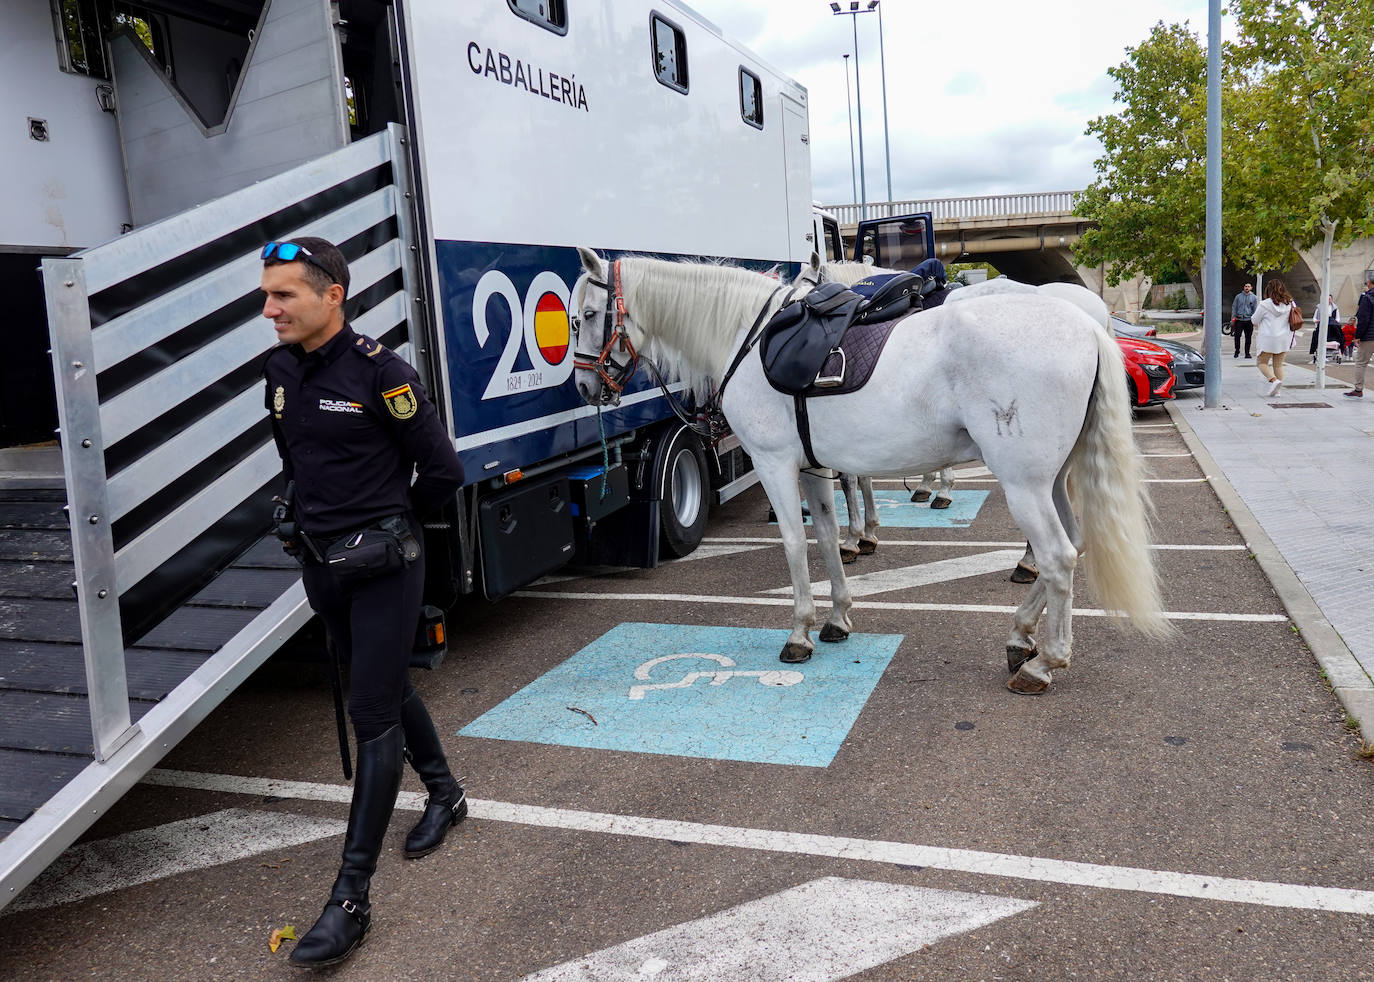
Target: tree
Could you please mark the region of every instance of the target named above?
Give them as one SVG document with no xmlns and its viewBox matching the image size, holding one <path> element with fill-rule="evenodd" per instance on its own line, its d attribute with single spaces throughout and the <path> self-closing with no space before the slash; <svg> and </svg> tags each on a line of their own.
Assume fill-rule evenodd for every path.
<svg viewBox="0 0 1374 982">
<path fill-rule="evenodd" d="M 1329 272 L 1332 249 L 1374 232 L 1374 144 L 1371 127 L 1374 111 L 1374 6 L 1367 0 L 1313 0 L 1299 5 L 1288 0 L 1232 0 L 1231 9 L 1247 45 L 1239 51 L 1247 75 L 1260 80 L 1255 105 L 1261 114 L 1254 141 L 1259 152 L 1242 170 L 1240 181 L 1251 196 L 1267 198 L 1266 251 L 1279 251 L 1281 236 L 1302 248 L 1323 241 L 1322 301 L 1321 324 L 1326 320 L 1325 298 L 1332 292 Z"/>
<path fill-rule="evenodd" d="M 1297 249 L 1309 247 L 1324 236 L 1345 244 L 1374 230 L 1374 176 L 1370 126 L 1374 113 L 1374 75 L 1371 71 L 1374 5 L 1367 0 L 1231 0 L 1239 37 L 1222 51 L 1223 174 L 1222 229 L 1224 260 L 1242 268 L 1284 268 L 1295 262 Z M 1081 239 L 1076 257 L 1085 264 L 1106 263 L 1109 282 L 1173 265 L 1196 269 L 1201 265 L 1205 224 L 1206 52 L 1199 38 L 1185 26 L 1160 23 L 1140 46 L 1127 51 L 1127 60 L 1109 72 L 1118 83 L 1122 111 L 1090 121 L 1087 132 L 1099 136 L 1105 153 L 1094 165 L 1099 175 L 1080 201 L 1077 213 L 1099 223 Z"/>
</svg>

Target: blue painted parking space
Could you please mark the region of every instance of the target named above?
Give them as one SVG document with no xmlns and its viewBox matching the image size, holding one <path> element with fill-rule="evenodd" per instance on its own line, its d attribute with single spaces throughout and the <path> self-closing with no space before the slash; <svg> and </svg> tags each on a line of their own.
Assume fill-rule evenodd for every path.
<svg viewBox="0 0 1374 982">
<path fill-rule="evenodd" d="M 874 490 L 874 496 L 878 509 L 880 525 L 892 528 L 935 528 L 968 527 L 976 517 L 990 492 L 977 490 L 952 490 L 951 505 L 946 509 L 931 509 L 927 503 L 914 503 L 910 501 L 910 492 L 904 489 L 892 490 Z M 835 506 L 839 524 L 844 527 L 849 521 L 844 495 L 837 491 L 835 495 Z M 808 516 L 806 523 L 811 524 Z"/>
<path fill-rule="evenodd" d="M 902 635 L 855 634 L 839 645 L 819 645 L 813 661 L 789 667 L 777 658 L 789 631 L 627 622 L 617 626 L 459 731 L 458 735 L 599 749 L 821 767 L 832 761 L 901 642 Z"/>
</svg>

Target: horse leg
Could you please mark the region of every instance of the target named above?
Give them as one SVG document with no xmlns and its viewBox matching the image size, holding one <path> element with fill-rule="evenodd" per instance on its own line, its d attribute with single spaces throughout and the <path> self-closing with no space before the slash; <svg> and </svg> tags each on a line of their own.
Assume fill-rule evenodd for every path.
<svg viewBox="0 0 1374 982">
<path fill-rule="evenodd" d="M 832 504 L 821 497 L 833 487 L 828 480 L 803 471 L 801 480 L 805 494 L 812 504 L 812 521 L 818 545 L 830 578 L 832 607 L 831 612 L 819 635 L 822 642 L 837 642 L 847 639 L 852 629 L 848 613 L 852 603 L 838 546 L 838 527 Z"/>
<path fill-rule="evenodd" d="M 874 496 L 872 478 L 868 477 L 859 477 L 859 486 L 863 496 L 864 514 L 863 532 L 858 541 L 859 551 L 864 554 L 871 554 L 876 551 L 878 544 L 876 531 L 880 523 L 876 501 Z M 854 526 L 853 520 L 851 516 L 851 530 Z"/>
<path fill-rule="evenodd" d="M 1038 575 L 1038 571 L 1033 550 L 1028 542 L 1026 550 L 1009 577 L 1011 582 L 1024 584 L 1035 582 Z"/>
<path fill-rule="evenodd" d="M 1007 666 L 1010 673 L 1015 673 L 1020 667 L 1039 653 L 1033 633 L 1046 604 L 1044 584 L 1035 581 L 1022 603 L 1014 613 L 1012 631 L 1006 645 Z"/>
<path fill-rule="evenodd" d="M 1009 690 L 1021 694 L 1040 694 L 1050 685 L 1053 669 L 1068 667 L 1071 659 L 1072 638 L 1071 623 L 1073 574 L 1078 554 L 1056 511 L 1050 487 L 1037 488 L 1014 485 L 1009 488 L 1004 484 L 1009 507 L 1035 552 L 1040 574 L 1014 619 L 1013 632 L 1008 643 L 1008 662 L 1013 661 L 1011 648 L 1024 646 L 1043 603 L 1046 627 L 1039 643 L 1032 642 L 1029 651 L 1037 652 L 1019 666 L 1007 684 Z"/>
<path fill-rule="evenodd" d="M 948 509 L 952 502 L 951 490 L 954 483 L 952 468 L 946 467 L 941 469 L 936 476 L 938 482 L 938 486 L 931 501 L 930 507 L 934 509 Z"/>
<path fill-rule="evenodd" d="M 842 560 L 846 565 L 855 562 L 862 551 L 861 535 L 862 531 L 859 509 L 859 503 L 855 488 L 855 476 L 845 473 L 840 473 L 839 480 L 845 498 L 849 525 L 848 523 L 847 533 L 840 538 L 839 549 Z M 859 478 L 860 487 L 868 479 Z"/>
<path fill-rule="evenodd" d="M 809 660 L 814 647 L 808 632 L 815 620 L 815 608 L 810 588 L 806 538 L 802 515 L 801 496 L 795 467 L 764 465 L 756 458 L 755 466 L 775 514 L 785 551 L 793 590 L 794 614 L 792 631 L 780 655 L 782 662 L 799 663 Z M 824 502 L 830 515 L 831 529 L 835 527 L 833 508 L 824 496 L 832 494 L 828 486 L 823 494 L 812 498 L 813 511 Z"/>
<path fill-rule="evenodd" d="M 912 493 L 910 501 L 918 503 L 928 501 L 931 497 L 933 480 L 931 475 L 927 474 L 923 474 L 918 476 L 918 488 Z"/>
</svg>

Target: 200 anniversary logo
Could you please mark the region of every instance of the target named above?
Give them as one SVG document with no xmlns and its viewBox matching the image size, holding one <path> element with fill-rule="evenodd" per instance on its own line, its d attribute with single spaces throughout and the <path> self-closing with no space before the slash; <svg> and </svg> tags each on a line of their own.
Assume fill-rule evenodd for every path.
<svg viewBox="0 0 1374 982">
<path fill-rule="evenodd" d="M 575 108 L 590 112 L 583 86 L 575 82 L 575 76 L 566 77 L 527 65 L 523 62 L 495 49 L 485 48 L 475 41 L 468 44 L 467 53 L 470 68 L 474 74 L 493 78 L 500 82 Z"/>
</svg>

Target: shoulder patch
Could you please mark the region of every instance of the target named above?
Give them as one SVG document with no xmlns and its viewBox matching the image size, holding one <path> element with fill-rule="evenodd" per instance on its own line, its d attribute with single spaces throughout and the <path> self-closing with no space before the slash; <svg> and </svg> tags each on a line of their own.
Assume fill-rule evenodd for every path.
<svg viewBox="0 0 1374 982">
<path fill-rule="evenodd" d="M 418 408 L 418 402 L 409 383 L 407 383 L 380 393 L 388 410 L 395 418 L 404 420 L 413 416 Z"/>
</svg>

